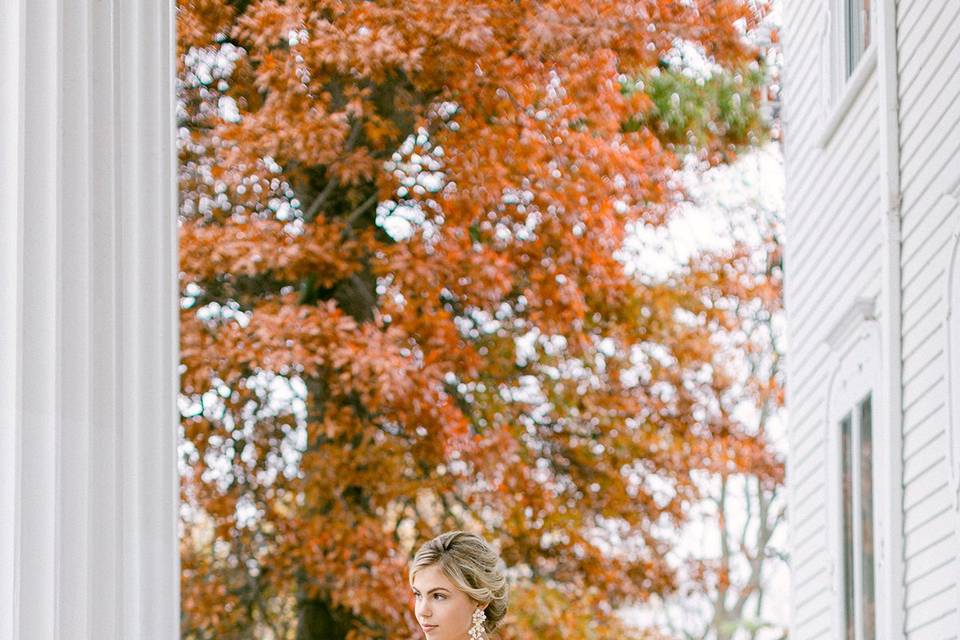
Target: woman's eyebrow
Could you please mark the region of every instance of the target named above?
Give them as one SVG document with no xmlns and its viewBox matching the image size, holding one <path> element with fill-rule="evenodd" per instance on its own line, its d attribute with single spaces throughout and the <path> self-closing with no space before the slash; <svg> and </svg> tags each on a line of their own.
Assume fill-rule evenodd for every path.
<svg viewBox="0 0 960 640">
<path fill-rule="evenodd" d="M 447 591 L 449 590 L 443 587 L 437 587 L 432 589 L 431 589 L 427 592 L 428 596 L 431 593 L 438 591 Z M 419 593 L 419 590 L 414 587 L 412 588 L 414 592 Z"/>
</svg>

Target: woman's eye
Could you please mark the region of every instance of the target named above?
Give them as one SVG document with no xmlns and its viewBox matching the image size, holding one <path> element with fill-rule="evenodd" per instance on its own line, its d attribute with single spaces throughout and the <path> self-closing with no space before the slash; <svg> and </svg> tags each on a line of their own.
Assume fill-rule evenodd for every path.
<svg viewBox="0 0 960 640">
<path fill-rule="evenodd" d="M 434 594 L 436 599 L 445 599 L 445 596 L 442 594 L 436 593 L 438 594 Z"/>
</svg>

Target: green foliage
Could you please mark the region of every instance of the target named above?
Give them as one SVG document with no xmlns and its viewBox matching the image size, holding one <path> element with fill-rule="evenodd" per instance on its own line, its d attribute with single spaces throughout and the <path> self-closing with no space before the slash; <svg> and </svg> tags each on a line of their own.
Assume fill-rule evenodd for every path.
<svg viewBox="0 0 960 640">
<path fill-rule="evenodd" d="M 763 116 L 760 95 L 766 83 L 765 68 L 759 64 L 734 70 L 717 71 L 708 77 L 693 75 L 689 70 L 662 66 L 645 73 L 636 81 L 622 82 L 621 89 L 626 95 L 641 90 L 652 100 L 652 108 L 631 118 L 624 126 L 625 131 L 635 131 L 648 126 L 656 131 L 660 139 L 677 146 L 693 149 L 709 149 L 724 152 L 736 152 L 765 142 L 769 137 L 770 126 Z"/>
</svg>

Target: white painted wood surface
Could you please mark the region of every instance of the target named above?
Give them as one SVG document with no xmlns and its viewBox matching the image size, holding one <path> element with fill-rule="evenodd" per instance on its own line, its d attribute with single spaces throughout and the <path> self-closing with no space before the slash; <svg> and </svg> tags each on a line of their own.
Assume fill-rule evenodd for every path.
<svg viewBox="0 0 960 640">
<path fill-rule="evenodd" d="M 0 639 L 6 640 L 13 637 L 14 614 L 16 529 L 12 515 L 15 511 L 17 499 L 16 469 L 17 465 L 17 359 L 18 351 L 14 338 L 19 332 L 19 314 L 0 311 Z M 20 147 L 18 119 L 19 115 L 20 73 L 0 73 L 0 182 L 0 309 L 9 309 L 18 289 L 19 273 L 19 239 L 17 234 L 7 232 L 20 226 L 18 151 Z M 21 68 L 20 26 L 21 14 L 19 3 L 0 1 L 0 57 L 7 70 Z"/>
<path fill-rule="evenodd" d="M 842 595 L 833 589 L 834 559 L 830 555 L 827 532 L 831 530 L 827 507 L 834 492 L 825 480 L 828 476 L 828 388 L 839 359 L 827 343 L 828 334 L 858 299 L 877 299 L 881 292 L 881 250 L 877 81 L 873 69 L 862 80 L 862 86 L 847 98 L 849 103 L 822 149 L 823 127 L 830 115 L 822 98 L 823 60 L 819 58 L 826 1 L 785 4 L 785 54 L 789 62 L 785 79 L 785 139 L 787 163 L 787 265 L 786 299 L 791 357 L 788 363 L 790 439 L 788 487 L 791 514 L 792 592 L 791 639 L 832 638 Z"/>
<path fill-rule="evenodd" d="M 960 537 L 951 488 L 949 409 L 951 396 L 956 399 L 960 391 L 948 378 L 948 275 L 953 236 L 960 230 L 960 209 L 950 189 L 960 175 L 957 155 L 960 151 L 960 4 L 947 0 L 898 0 L 898 31 L 900 90 L 903 261 L 904 447 L 904 501 L 906 621 L 908 639 L 960 639 Z"/>
<path fill-rule="evenodd" d="M 954 538 L 960 540 L 960 231 L 953 234 L 946 291 L 948 306 L 946 320 L 948 327 L 947 354 L 948 366 L 948 423 L 947 427 L 948 435 L 949 490 L 953 503 L 954 528 L 953 532 Z M 956 604 L 960 618 L 960 574 L 960 553 L 954 560 L 954 572 Z M 950 197 L 955 200 L 960 200 L 960 177 L 957 184 L 950 189 Z"/>
<path fill-rule="evenodd" d="M 0 0 L 0 47 L 5 72 L 0 75 L 0 403 L 0 640 L 168 640 L 178 637 L 178 582 L 176 441 L 177 323 L 174 122 L 174 1 Z"/>
</svg>

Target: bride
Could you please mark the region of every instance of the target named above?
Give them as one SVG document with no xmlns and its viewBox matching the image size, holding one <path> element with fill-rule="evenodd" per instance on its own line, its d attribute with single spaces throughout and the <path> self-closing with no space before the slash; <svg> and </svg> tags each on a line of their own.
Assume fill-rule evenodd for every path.
<svg viewBox="0 0 960 640">
<path fill-rule="evenodd" d="M 410 582 L 415 598 L 415 614 L 427 640 L 482 640 L 497 627 L 507 612 L 508 586 L 499 556 L 481 536 L 460 531 L 443 533 L 419 548 L 410 567 Z"/>
</svg>

